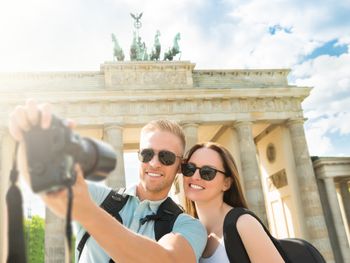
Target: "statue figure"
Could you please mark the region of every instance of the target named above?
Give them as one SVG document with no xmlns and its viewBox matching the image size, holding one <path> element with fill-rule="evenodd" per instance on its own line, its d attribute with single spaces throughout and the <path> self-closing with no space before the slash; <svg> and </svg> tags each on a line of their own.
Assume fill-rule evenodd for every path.
<svg viewBox="0 0 350 263">
<path fill-rule="evenodd" d="M 160 32 L 158 29 L 154 38 L 154 43 L 153 48 L 150 55 L 150 60 L 159 60 L 161 49 L 160 41 L 159 40 Z"/>
<path fill-rule="evenodd" d="M 178 42 L 180 39 L 180 33 L 177 33 L 174 38 L 173 43 L 173 47 L 166 52 L 165 52 L 163 61 L 164 60 L 167 60 L 172 61 L 174 56 L 175 56 L 181 52 L 179 48 Z"/>
<path fill-rule="evenodd" d="M 145 42 L 143 42 L 143 46 L 142 50 L 143 48 L 142 60 L 144 61 L 148 61 L 149 59 L 149 57 L 147 52 L 147 48 Z"/>
<path fill-rule="evenodd" d="M 137 14 L 130 13 L 131 17 L 135 20 L 134 25 L 135 28 L 137 29 L 141 28 L 142 24 L 140 21 L 141 17 L 142 17 L 143 13 Z"/>
<path fill-rule="evenodd" d="M 132 61 L 137 60 L 138 51 L 138 47 L 136 39 L 136 33 L 134 30 L 133 35 L 133 40 L 132 44 L 130 48 L 130 60 Z"/>
<path fill-rule="evenodd" d="M 137 51 L 137 59 L 138 61 L 142 61 L 144 56 L 144 54 L 146 47 L 145 42 L 142 43 L 140 35 L 138 38 L 137 45 L 138 46 Z"/>
<path fill-rule="evenodd" d="M 124 57 L 124 53 L 121 47 L 120 47 L 118 42 L 117 39 L 113 33 L 111 34 L 112 38 L 112 42 L 114 43 L 113 56 L 113 60 L 117 59 L 117 61 L 124 61 L 125 55 Z"/>
</svg>

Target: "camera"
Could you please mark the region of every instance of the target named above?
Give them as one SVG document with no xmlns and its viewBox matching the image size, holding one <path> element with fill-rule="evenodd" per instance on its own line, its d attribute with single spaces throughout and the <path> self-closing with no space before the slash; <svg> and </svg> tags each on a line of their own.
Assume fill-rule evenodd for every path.
<svg viewBox="0 0 350 263">
<path fill-rule="evenodd" d="M 116 166 L 117 161 L 116 155 L 112 147 L 108 144 L 98 140 L 82 137 L 74 132 L 68 127 L 67 122 L 61 119 L 56 116 L 52 116 L 51 126 L 47 129 L 42 129 L 39 124 L 33 127 L 27 132 L 23 133 L 26 146 L 26 151 L 32 191 L 36 193 L 53 191 L 74 184 L 76 177 L 73 168 L 74 163 L 79 163 L 83 171 L 85 179 L 95 181 L 102 181 Z"/>
</svg>

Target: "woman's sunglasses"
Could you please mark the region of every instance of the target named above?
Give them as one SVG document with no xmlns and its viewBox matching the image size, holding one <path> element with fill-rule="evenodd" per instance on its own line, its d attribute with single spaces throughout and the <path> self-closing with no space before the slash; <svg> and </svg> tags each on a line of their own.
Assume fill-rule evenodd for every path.
<svg viewBox="0 0 350 263">
<path fill-rule="evenodd" d="M 199 169 L 199 172 L 200 176 L 203 180 L 210 181 L 214 179 L 217 173 L 217 172 L 224 173 L 222 174 L 226 175 L 226 173 L 222 171 L 209 166 L 206 166 L 198 167 L 192 163 L 182 163 L 181 165 L 182 173 L 184 176 L 189 177 L 193 176 L 197 169 Z"/>
<path fill-rule="evenodd" d="M 164 150 L 159 151 L 158 153 L 153 150 L 154 149 L 148 148 L 147 148 L 138 152 L 138 157 L 141 162 L 146 163 L 150 162 L 156 154 L 157 153 L 158 155 L 158 160 L 164 165 L 169 166 L 174 164 L 176 160 L 177 156 L 179 158 L 183 158 L 180 156 L 178 156 L 174 153 L 170 151 Z"/>
</svg>

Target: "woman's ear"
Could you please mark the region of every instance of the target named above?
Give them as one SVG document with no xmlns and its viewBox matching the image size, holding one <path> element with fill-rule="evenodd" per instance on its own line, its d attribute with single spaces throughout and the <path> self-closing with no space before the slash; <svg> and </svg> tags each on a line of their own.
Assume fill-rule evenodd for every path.
<svg viewBox="0 0 350 263">
<path fill-rule="evenodd" d="M 233 182 L 232 178 L 230 177 L 225 177 L 224 181 L 223 190 L 223 191 L 227 191 L 231 186 L 231 185 Z"/>
</svg>

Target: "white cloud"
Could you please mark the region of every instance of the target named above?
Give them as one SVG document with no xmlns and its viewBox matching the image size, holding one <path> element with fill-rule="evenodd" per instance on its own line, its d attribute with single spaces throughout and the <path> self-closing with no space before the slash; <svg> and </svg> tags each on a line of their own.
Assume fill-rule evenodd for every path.
<svg viewBox="0 0 350 263">
<path fill-rule="evenodd" d="M 310 127 L 306 126 L 307 130 L 306 137 L 310 154 L 310 155 L 319 156 L 326 155 L 334 150 L 330 138 L 323 133 L 322 129 L 319 129 L 316 124 L 315 126 Z"/>
<path fill-rule="evenodd" d="M 152 0 L 148 1 L 130 0 L 91 1 L 75 0 L 46 1 L 42 0 L 15 0 L 3 2 L 0 12 L 0 23 L 5 26 L 0 27 L 0 34 L 2 38 L 0 42 L 0 71 L 10 71 L 99 70 L 99 65 L 107 60 L 112 60 L 112 50 L 111 33 L 115 33 L 127 57 L 132 39 L 133 21 L 129 14 L 143 12 L 141 34 L 150 51 L 155 33 L 159 28 L 161 35 L 162 52 L 172 45 L 173 38 L 177 31 L 181 33 L 180 48 L 182 52 L 181 60 L 189 60 L 196 63 L 196 68 L 292 68 L 291 78 L 296 85 L 314 87 L 309 98 L 303 103 L 305 113 L 313 127 L 305 129 L 309 138 L 316 138 L 317 133 L 311 129 L 319 125 L 323 127 L 318 136 L 319 141 L 325 141 L 325 145 L 331 144 L 327 132 L 349 133 L 349 127 L 344 123 L 350 123 L 347 107 L 350 95 L 350 54 L 344 54 L 339 57 L 322 56 L 315 59 L 303 62 L 303 58 L 316 48 L 333 39 L 338 39 L 340 44 L 350 45 L 350 35 L 348 31 L 350 20 L 348 16 L 350 5 L 347 1 L 336 2 L 327 0 L 316 1 L 290 0 L 275 1 L 261 0 L 235 0 L 213 1 L 187 0 Z M 277 25 L 283 30 L 276 30 L 274 35 L 269 34 L 269 28 Z"/>
<path fill-rule="evenodd" d="M 305 115 L 309 120 L 306 126 L 306 131 L 307 139 L 309 144 L 310 152 L 316 155 L 328 155 L 337 151 L 332 144 L 332 136 L 350 135 L 350 113 L 348 105 L 350 105 L 350 54 L 348 53 L 337 57 L 332 57 L 324 55 L 312 60 L 307 61 L 300 65 L 295 66 L 293 73 L 296 79 L 296 84 L 302 86 L 313 86 L 314 88 L 309 96 L 303 104 Z M 349 155 L 350 153 L 343 153 Z"/>
<path fill-rule="evenodd" d="M 325 55 L 309 61 L 307 61 L 300 65 L 294 67 L 293 74 L 296 79 L 296 84 L 302 86 L 313 86 L 314 88 L 311 93 L 310 97 L 306 99 L 303 105 L 306 111 L 313 110 L 317 110 L 321 116 L 322 114 L 338 112 L 340 110 L 347 110 L 347 108 L 342 108 L 338 105 L 344 106 L 344 100 L 346 101 L 350 96 L 350 54 L 348 53 L 337 57 L 332 57 Z"/>
</svg>

